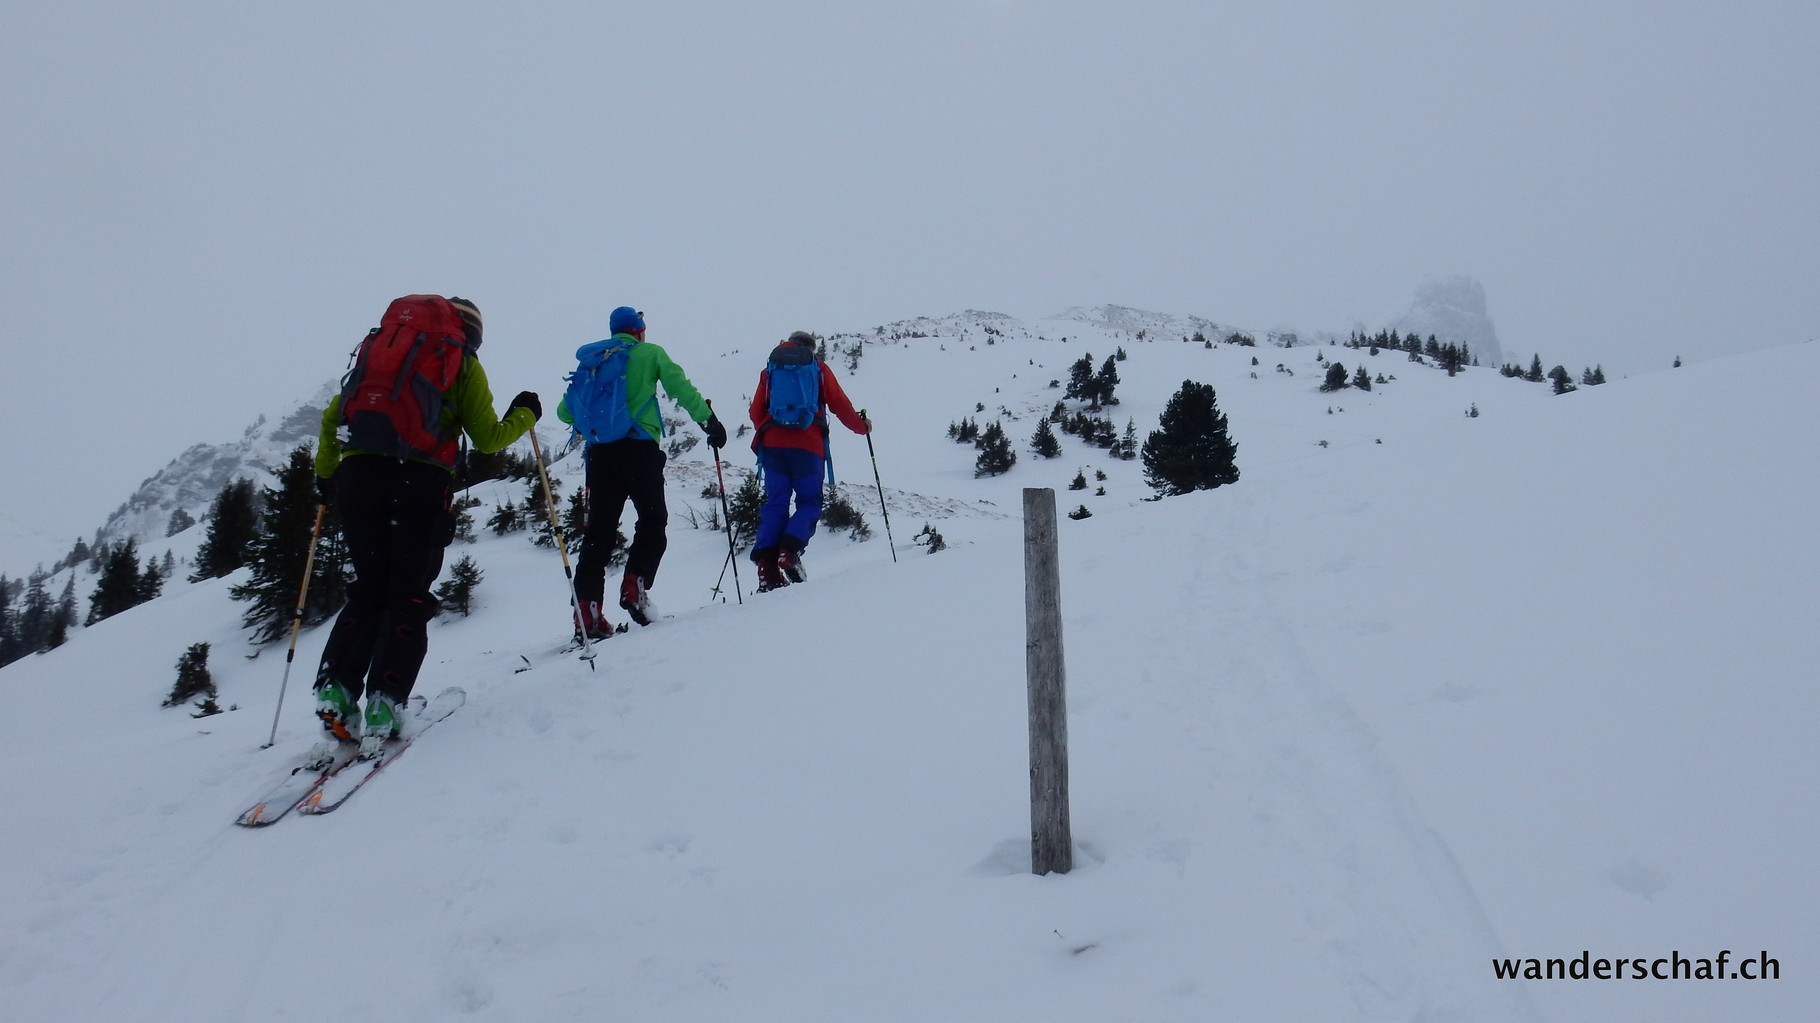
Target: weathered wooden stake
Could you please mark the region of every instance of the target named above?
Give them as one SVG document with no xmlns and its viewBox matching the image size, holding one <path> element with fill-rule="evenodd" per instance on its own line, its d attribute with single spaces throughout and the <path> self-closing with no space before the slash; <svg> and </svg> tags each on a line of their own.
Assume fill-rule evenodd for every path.
<svg viewBox="0 0 1820 1023">
<path fill-rule="evenodd" d="M 1069 817 L 1065 678 L 1059 594 L 1059 567 L 1055 494 L 1050 488 L 1027 488 L 1023 491 L 1025 532 L 1026 657 L 1029 713 L 1032 851 L 1033 873 L 1068 873 L 1072 867 L 1072 844 Z"/>
</svg>

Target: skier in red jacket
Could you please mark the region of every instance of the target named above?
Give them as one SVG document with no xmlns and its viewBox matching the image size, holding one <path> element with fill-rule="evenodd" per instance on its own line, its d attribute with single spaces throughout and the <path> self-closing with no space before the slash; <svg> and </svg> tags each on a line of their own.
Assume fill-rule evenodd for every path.
<svg viewBox="0 0 1820 1023">
<path fill-rule="evenodd" d="M 752 558 L 758 567 L 760 593 L 806 579 L 800 558 L 818 524 L 823 501 L 823 478 L 827 463 L 830 411 L 852 432 L 865 436 L 872 429 L 869 420 L 857 412 L 830 368 L 814 356 L 815 338 L 799 330 L 776 348 L 761 375 L 748 413 L 757 431 L 752 445 L 763 471 L 765 492 Z M 779 378 L 776 396 L 773 391 L 773 375 L 779 373 L 805 375 L 802 384 L 793 376 Z M 784 401 L 806 402 L 806 407 L 791 409 Z M 790 419 L 802 418 L 804 425 L 788 425 Z M 795 511 L 789 506 L 794 495 Z"/>
</svg>

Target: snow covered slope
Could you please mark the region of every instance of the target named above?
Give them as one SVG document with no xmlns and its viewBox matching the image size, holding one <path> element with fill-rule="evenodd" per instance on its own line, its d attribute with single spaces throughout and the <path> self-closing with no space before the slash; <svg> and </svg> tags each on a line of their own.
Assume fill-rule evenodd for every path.
<svg viewBox="0 0 1820 1023">
<path fill-rule="evenodd" d="M 1811 619 L 1820 579 L 1808 512 L 1820 487 L 1820 418 L 1804 388 L 1820 369 L 1820 347 L 1801 345 L 1561 395 L 1480 368 L 1452 378 L 1391 353 L 1196 345 L 1073 318 L 1027 323 L 971 313 L 871 334 L 846 388 L 872 415 L 898 561 L 891 560 L 864 441 L 836 430 L 835 465 L 876 534 L 866 543 L 823 534 L 808 551 L 812 582 L 771 594 L 718 604 L 709 595 L 726 555 L 725 535 L 689 527 L 713 471 L 700 446 L 671 463 L 671 549 L 653 594 L 666 618 L 604 645 L 596 670 L 560 653 L 568 611 L 560 562 L 516 535 L 456 547 L 484 569 L 475 615 L 437 623 L 420 690 L 465 686 L 469 704 L 336 814 L 247 832 L 231 819 L 312 735 L 306 680 L 327 630 L 304 634 L 273 751 L 258 749 L 271 728 L 284 650 L 251 658 L 224 580 L 184 585 L 0 672 L 13 732 L 0 757 L 9 785 L 0 852 L 0 1006 L 22 1021 L 475 1020 L 1798 1020 L 1817 1001 L 1813 809 L 1820 794 Z M 1024 486 L 1047 486 L 1094 515 L 1061 522 L 1077 869 L 1066 877 L 1029 875 L 1019 505 Z M 1064 457 L 1044 463 L 1024 446 L 1073 359 L 1127 350 L 1114 420 L 1145 433 L 1184 378 L 1214 383 L 1239 449 L 1239 483 L 1152 503 L 1138 469 L 1064 436 Z M 1780 980 L 1495 980 L 1493 958 L 1711 958 L 1775 957 Z M 226 714 L 201 720 L 158 707 L 184 648 L 208 640 Z M 767 345 L 684 363 L 730 424 L 749 396 Z M 1021 455 L 1008 476 L 974 480 L 972 451 L 943 435 L 960 417 L 1002 418 Z M 1319 393 L 1323 357 L 1386 375 L 1372 392 Z M 950 547 L 930 556 L 909 539 L 927 523 Z M 488 484 L 486 500 L 520 499 L 518 484 Z M 752 465 L 741 440 L 727 450 L 733 473 Z"/>
</svg>

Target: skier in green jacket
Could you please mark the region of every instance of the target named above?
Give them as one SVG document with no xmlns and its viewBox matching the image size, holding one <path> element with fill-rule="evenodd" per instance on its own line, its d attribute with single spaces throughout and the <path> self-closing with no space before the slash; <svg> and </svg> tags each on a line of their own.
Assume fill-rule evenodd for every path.
<svg viewBox="0 0 1820 1023">
<path fill-rule="evenodd" d="M 618 307 L 609 316 L 610 339 L 582 347 L 577 358 L 600 345 L 630 343 L 623 384 L 633 425 L 622 438 L 592 439 L 585 450 L 586 525 L 576 566 L 577 630 L 591 639 L 607 638 L 614 630 L 601 611 L 605 592 L 605 577 L 626 500 L 632 501 L 637 517 L 620 591 L 619 605 L 640 625 L 650 624 L 648 596 L 667 545 L 667 515 L 663 471 L 667 458 L 658 441 L 663 429 L 655 393 L 658 383 L 706 433 L 709 445 L 717 451 L 726 443 L 726 430 L 698 391 L 663 348 L 646 340 L 643 314 L 630 307 Z M 559 420 L 575 425 L 567 395 L 556 410 Z"/>
<path fill-rule="evenodd" d="M 355 576 L 324 648 L 314 686 L 318 716 L 334 739 L 375 745 L 396 734 L 427 649 L 427 624 L 439 608 L 431 590 L 456 527 L 452 498 L 458 433 L 465 433 L 478 451 L 501 451 L 529 431 L 542 413 L 538 395 L 527 390 L 516 395 L 503 418 L 496 416 L 489 381 L 475 354 L 481 340 L 481 317 L 473 303 L 457 298 L 411 295 L 394 302 L 380 328 L 374 329 L 343 389 L 324 409 L 314 467 L 323 504 L 337 507 Z M 369 350 L 392 330 L 419 339 L 408 366 L 441 390 L 433 396 L 420 391 L 402 400 L 417 404 L 401 415 L 395 367 L 382 379 Z M 424 400 L 441 404 L 435 430 L 411 428 L 423 414 Z M 351 400 L 357 411 L 344 415 L 344 403 Z M 358 703 L 365 694 L 364 720 Z"/>
</svg>

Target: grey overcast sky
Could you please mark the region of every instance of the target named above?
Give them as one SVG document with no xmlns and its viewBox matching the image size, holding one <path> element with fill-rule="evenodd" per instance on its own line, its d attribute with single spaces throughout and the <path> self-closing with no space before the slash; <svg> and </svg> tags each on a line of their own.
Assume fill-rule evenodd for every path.
<svg viewBox="0 0 1820 1023">
<path fill-rule="evenodd" d="M 1506 353 L 1620 374 L 1820 336 L 1820 3 L 1803 2 L 1068 2 L 1064 0 L 546 2 L 0 0 L 0 341 L 5 347 L 7 513 L 59 537 L 89 533 L 135 484 L 191 442 L 232 440 L 249 421 L 340 373 L 347 352 L 392 297 L 421 290 L 474 297 L 488 317 L 487 363 L 502 403 L 521 386 L 554 395 L 574 347 L 601 334 L 611 306 L 635 304 L 687 368 L 690 352 L 980 307 L 1029 317 L 1108 302 L 1203 316 L 1253 329 L 1340 330 L 1388 325 L 1426 279 L 1460 273 L 1482 282 Z"/>
</svg>

